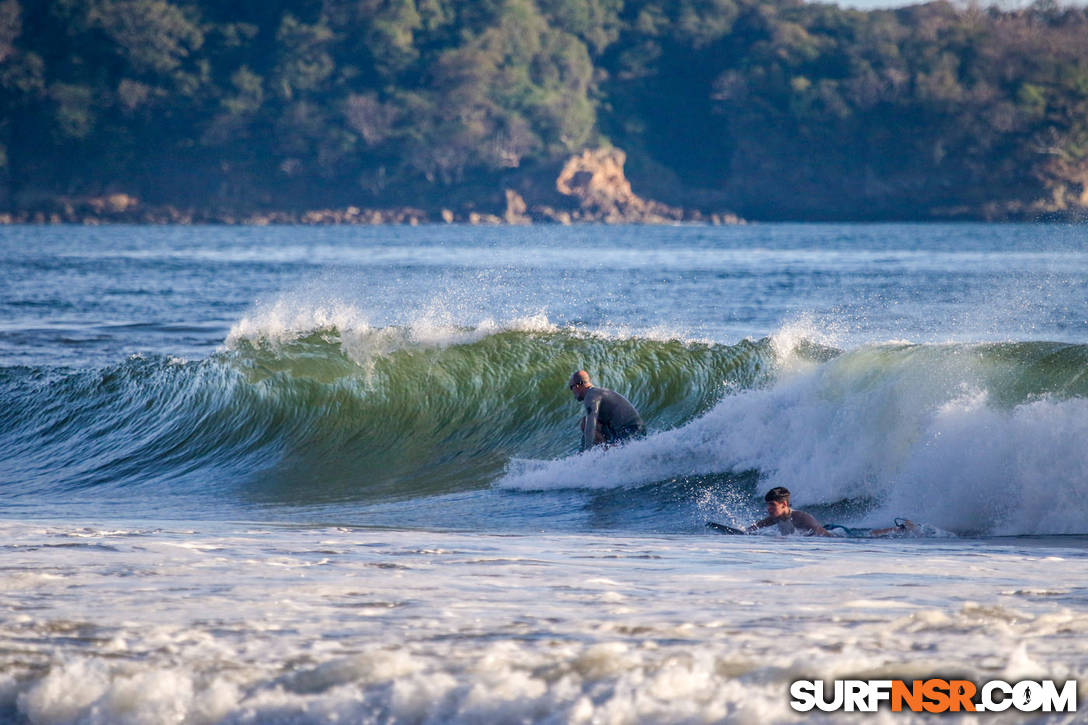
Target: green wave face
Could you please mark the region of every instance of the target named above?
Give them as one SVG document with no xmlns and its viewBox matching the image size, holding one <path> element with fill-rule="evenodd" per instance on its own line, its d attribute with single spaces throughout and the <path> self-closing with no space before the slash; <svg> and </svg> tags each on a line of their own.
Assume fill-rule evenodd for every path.
<svg viewBox="0 0 1088 725">
<path fill-rule="evenodd" d="M 308 505 L 352 500 L 369 504 L 483 489 L 508 478 L 512 460 L 545 463 L 533 476 L 536 490 L 558 490 L 585 480 L 577 461 L 564 461 L 578 449 L 581 410 L 566 386 L 571 371 L 586 368 L 597 383 L 623 393 L 639 408 L 650 429 L 651 439 L 610 456 L 591 488 L 626 490 L 618 507 L 633 516 L 671 506 L 653 484 L 678 481 L 686 496 L 697 498 L 742 476 L 746 501 L 757 493 L 752 471 L 767 482 L 782 470 L 805 471 L 793 484 L 818 507 L 849 500 L 912 501 L 903 480 L 932 481 L 938 488 L 980 464 L 957 453 L 979 449 L 980 441 L 1005 452 L 1026 445 L 1043 449 L 1062 432 L 1048 433 L 1032 418 L 1040 403 L 1076 426 L 1088 392 L 1088 346 L 1039 342 L 965 345 L 869 345 L 842 353 L 801 340 L 787 349 L 771 338 L 728 345 L 594 335 L 567 330 L 457 330 L 431 341 L 408 329 L 388 328 L 347 333 L 332 327 L 274 339 L 257 336 L 233 341 L 229 348 L 206 360 L 134 359 L 101 370 L 79 371 L 12 368 L 0 369 L 0 471 L 6 497 L 118 497 L 130 488 L 261 505 Z M 1076 458 L 1060 440 L 1051 447 L 1058 471 L 1077 467 Z M 987 501 L 989 479 L 960 486 L 975 501 Z M 1028 490 L 1010 473 L 1008 491 Z M 967 394 L 983 396 L 978 404 L 962 402 Z M 925 443 L 943 425 L 943 437 Z"/>
<path fill-rule="evenodd" d="M 629 398 L 656 430 L 673 427 L 704 413 L 728 390 L 765 384 L 774 370 L 774 356 L 766 340 L 728 346 L 642 339 L 615 339 L 564 332 L 499 332 L 462 344 L 436 346 L 414 343 L 406 332 L 390 329 L 371 332 L 368 340 L 344 340 L 336 329 L 326 329 L 282 343 L 263 340 L 242 342 L 223 361 L 244 373 L 248 383 L 310 423 L 294 434 L 266 492 L 280 499 L 295 491 L 310 499 L 318 488 L 326 496 L 397 498 L 485 485 L 513 458 L 553 458 L 577 451 L 581 411 L 566 385 L 572 371 L 589 369 L 597 384 L 615 389 Z"/>
</svg>

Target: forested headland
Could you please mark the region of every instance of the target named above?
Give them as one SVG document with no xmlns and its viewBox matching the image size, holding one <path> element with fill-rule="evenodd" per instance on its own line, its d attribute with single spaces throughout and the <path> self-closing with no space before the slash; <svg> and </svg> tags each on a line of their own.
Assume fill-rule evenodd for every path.
<svg viewBox="0 0 1088 725">
<path fill-rule="evenodd" d="M 592 219 L 586 198 L 556 188 L 563 169 L 578 184 L 569 160 L 593 149 L 630 181 L 643 218 L 719 219 L 730 212 L 752 220 L 1081 219 L 1088 210 L 1088 9 L 1041 2 L 1017 11 L 939 2 L 868 12 L 789 0 L 55 0 L 1 0 L 0 13 L 0 210 L 8 220 L 148 219 L 168 208 L 175 219 L 295 219 L 309 209 L 350 209 L 349 219 L 364 219 L 368 209 L 410 209 L 372 219 Z"/>
</svg>

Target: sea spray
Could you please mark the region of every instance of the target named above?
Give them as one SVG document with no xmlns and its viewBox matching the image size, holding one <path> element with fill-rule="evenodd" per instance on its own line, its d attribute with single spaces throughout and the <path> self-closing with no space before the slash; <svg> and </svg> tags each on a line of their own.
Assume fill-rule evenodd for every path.
<svg viewBox="0 0 1088 725">
<path fill-rule="evenodd" d="M 1082 531 L 1088 493 L 1082 472 L 1088 469 L 1088 454 L 1082 443 L 1088 430 L 1088 387 L 1083 374 L 1088 347 L 1045 343 L 1015 345 L 875 345 L 852 350 L 823 363 L 794 367 L 773 385 L 743 390 L 724 397 L 711 411 L 684 425 L 614 449 L 597 448 L 581 455 L 544 463 L 515 462 L 496 486 L 518 490 L 633 488 L 676 479 L 758 470 L 763 490 L 779 484 L 792 489 L 796 505 L 845 515 L 857 522 L 886 525 L 896 516 L 908 516 L 963 533 L 1072 533 Z"/>
</svg>

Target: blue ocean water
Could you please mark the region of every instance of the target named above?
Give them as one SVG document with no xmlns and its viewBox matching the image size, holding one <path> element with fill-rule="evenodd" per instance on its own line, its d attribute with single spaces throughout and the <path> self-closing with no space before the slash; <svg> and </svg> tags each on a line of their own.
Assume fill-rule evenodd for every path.
<svg viewBox="0 0 1088 725">
<path fill-rule="evenodd" d="M 1088 700 L 1088 362 L 1088 229 L 1055 225 L 772 225 L 725 227 L 0 227 L 0 723 L 577 723 L 798 722 L 785 694 L 793 678 L 898 675 L 1076 679 Z M 743 526 L 762 515 L 762 492 L 778 484 L 793 490 L 795 506 L 848 527 L 888 526 L 897 516 L 924 523 L 924 536 L 883 540 L 719 536 L 705 529 L 707 519 Z M 580 367 L 639 406 L 650 434 L 624 446 L 578 453 L 580 411 L 565 382 Z M 926 714 L 881 712 L 867 722 L 927 722 Z M 1020 722 L 1024 713 L 1008 712 L 987 722 Z M 1084 710 L 1037 721 L 1076 722 Z"/>
<path fill-rule="evenodd" d="M 2 230 L 0 393 L 3 398 L 0 511 L 159 516 L 165 500 L 183 518 L 249 517 L 428 527 L 438 509 L 456 511 L 458 526 L 482 529 L 533 526 L 682 532 L 700 524 L 705 500 L 752 501 L 758 484 L 789 483 L 804 503 L 853 520 L 912 496 L 936 477 L 966 487 L 964 496 L 1004 495 L 1081 475 L 1084 454 L 1064 448 L 1067 436 L 1088 424 L 1081 408 L 1088 393 L 1088 257 L 1080 227 L 971 225 L 764 225 L 733 227 L 359 227 L 351 228 L 105 227 L 13 227 Z M 564 388 L 569 372 L 580 367 L 632 399 L 647 418 L 652 440 L 593 464 L 569 457 L 576 451 L 578 407 Z M 946 511 L 936 523 L 973 533 L 1085 533 L 1078 519 L 1012 521 L 991 510 L 976 520 Z M 1001 450 L 978 459 L 940 449 L 968 438 Z M 1009 472 L 1007 457 L 1026 446 L 1040 456 Z M 1002 467 L 998 480 L 962 481 L 967 466 L 989 477 Z M 955 432 L 933 420 L 960 410 Z M 904 513 L 932 517 L 938 501 Z M 1041 405 L 1053 424 L 1030 421 Z M 752 514 L 744 505 L 731 518 Z"/>
</svg>

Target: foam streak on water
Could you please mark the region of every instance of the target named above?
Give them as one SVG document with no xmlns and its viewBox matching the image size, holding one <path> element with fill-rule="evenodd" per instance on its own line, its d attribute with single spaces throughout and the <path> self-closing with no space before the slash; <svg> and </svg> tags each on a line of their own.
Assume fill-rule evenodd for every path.
<svg viewBox="0 0 1088 725">
<path fill-rule="evenodd" d="M 1086 565 L 1084 546 L 977 543 L 870 542 L 764 539 L 756 546 L 729 537 L 493 536 L 335 528 L 202 527 L 198 529 L 65 527 L 4 523 L 4 550 L 1 607 L 8 613 L 0 637 L 0 715 L 5 722 L 134 725 L 174 723 L 403 723 L 554 722 L 571 723 L 794 722 L 785 694 L 792 679 L 921 677 L 950 672 L 972 680 L 1087 677 L 1088 586 L 1068 574 Z M 925 718 L 886 711 L 864 722 L 913 723 Z M 1018 722 L 1017 715 L 1005 714 L 987 722 Z"/>
</svg>

